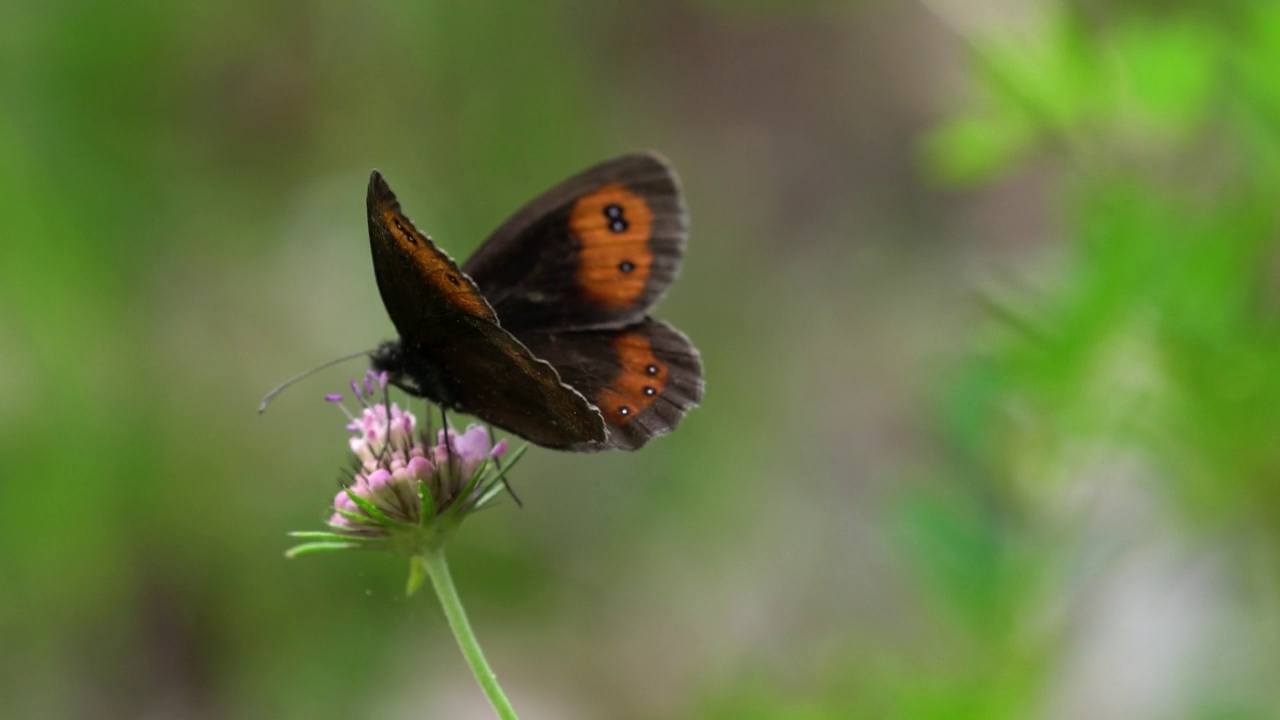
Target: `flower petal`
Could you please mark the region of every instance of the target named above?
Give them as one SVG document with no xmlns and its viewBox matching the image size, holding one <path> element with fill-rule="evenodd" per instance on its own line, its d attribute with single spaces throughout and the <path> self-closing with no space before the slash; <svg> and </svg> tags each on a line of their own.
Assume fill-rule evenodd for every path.
<svg viewBox="0 0 1280 720">
<path fill-rule="evenodd" d="M 490 452 L 491 444 L 486 428 L 479 425 L 471 424 L 463 434 L 454 440 L 452 450 L 463 462 L 478 460 L 487 458 Z"/>
</svg>

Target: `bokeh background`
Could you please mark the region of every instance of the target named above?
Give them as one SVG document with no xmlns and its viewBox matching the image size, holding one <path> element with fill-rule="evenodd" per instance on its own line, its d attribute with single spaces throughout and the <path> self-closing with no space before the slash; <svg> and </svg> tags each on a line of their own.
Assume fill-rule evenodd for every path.
<svg viewBox="0 0 1280 720">
<path fill-rule="evenodd" d="M 704 352 L 708 394 L 678 432 L 634 454 L 575 456 L 532 450 L 513 477 L 524 501 L 472 518 L 450 548 L 455 575 L 487 653 L 523 718 L 822 720 L 852 718 L 1243 719 L 1280 717 L 1280 22 L 1272 0 L 1052 0 L 517 2 L 70 2 L 0 4 L 0 716 L 19 718 L 491 718 L 430 594 L 404 598 L 404 562 L 394 557 L 344 554 L 284 560 L 287 530 L 319 529 L 346 455 L 342 416 L 319 399 L 359 372 L 358 364 L 327 371 L 256 415 L 259 395 L 291 373 L 391 336 L 372 276 L 362 203 L 370 167 L 386 173 L 414 221 L 460 258 L 522 202 L 593 162 L 636 148 L 660 149 L 682 173 L 693 225 L 682 275 L 657 313 L 685 330 Z"/>
</svg>

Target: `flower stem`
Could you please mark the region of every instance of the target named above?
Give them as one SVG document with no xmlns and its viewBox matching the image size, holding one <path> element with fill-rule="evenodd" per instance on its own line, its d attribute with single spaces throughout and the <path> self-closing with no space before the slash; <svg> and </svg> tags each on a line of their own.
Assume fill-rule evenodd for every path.
<svg viewBox="0 0 1280 720">
<path fill-rule="evenodd" d="M 423 552 L 420 557 L 423 567 L 430 578 L 460 648 L 482 689 L 501 720 L 518 720 L 516 713 L 498 685 L 496 676 L 485 660 L 482 650 L 469 624 L 462 604 L 457 594 L 442 546 Z"/>
</svg>

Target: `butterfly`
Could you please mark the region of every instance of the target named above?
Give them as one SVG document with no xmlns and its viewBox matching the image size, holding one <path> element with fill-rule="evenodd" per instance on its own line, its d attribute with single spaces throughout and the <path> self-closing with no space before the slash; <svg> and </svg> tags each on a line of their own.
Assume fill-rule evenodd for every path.
<svg viewBox="0 0 1280 720">
<path fill-rule="evenodd" d="M 408 393 L 476 417 L 544 447 L 577 452 L 640 448 L 654 437 L 672 431 L 704 394 L 700 353 L 680 331 L 647 315 L 677 274 L 687 236 L 687 221 L 677 177 L 665 160 L 653 153 L 634 153 L 602 163 L 568 179 L 526 205 L 500 226 L 461 267 L 411 223 L 381 173 L 372 172 L 367 195 L 368 226 L 377 287 L 400 339 L 383 343 L 370 354 L 372 368 Z"/>
</svg>

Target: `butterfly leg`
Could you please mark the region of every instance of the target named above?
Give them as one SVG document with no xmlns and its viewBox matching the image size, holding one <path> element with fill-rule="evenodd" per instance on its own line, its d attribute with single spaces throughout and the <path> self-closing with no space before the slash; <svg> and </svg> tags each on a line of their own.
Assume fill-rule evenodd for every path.
<svg viewBox="0 0 1280 720">
<path fill-rule="evenodd" d="M 393 378 L 389 379 L 389 385 L 393 385 L 406 393 L 414 397 L 426 397 L 426 394 L 416 385 L 403 378 Z"/>
<path fill-rule="evenodd" d="M 449 433 L 449 426 L 446 411 L 444 404 L 439 404 L 442 421 L 442 432 L 444 439 L 444 443 L 446 450 L 446 465 L 451 474 L 453 467 L 453 458 Z"/>
<path fill-rule="evenodd" d="M 426 427 L 424 431 L 425 446 L 430 447 L 436 438 L 433 425 L 433 416 L 431 412 L 431 402 L 424 400 L 423 416 L 426 423 Z"/>
<path fill-rule="evenodd" d="M 500 477 L 506 491 L 512 497 L 518 508 L 523 508 L 523 504 L 519 496 L 516 494 L 508 481 L 506 474 Z M 495 435 L 492 423 L 486 423 L 487 428 L 491 445 L 495 444 Z M 495 459 L 495 465 L 498 463 Z"/>
</svg>

